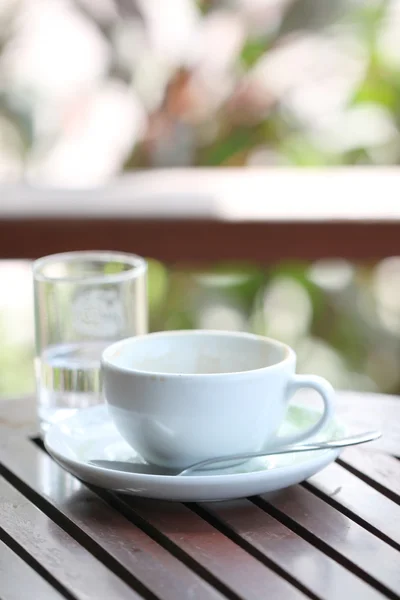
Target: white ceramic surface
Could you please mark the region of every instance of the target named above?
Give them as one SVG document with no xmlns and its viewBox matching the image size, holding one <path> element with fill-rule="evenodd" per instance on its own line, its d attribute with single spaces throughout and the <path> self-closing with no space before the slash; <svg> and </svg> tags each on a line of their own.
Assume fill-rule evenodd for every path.
<svg viewBox="0 0 400 600">
<path fill-rule="evenodd" d="M 45 446 L 54 459 L 80 479 L 94 485 L 133 495 L 165 500 L 186 501 L 212 501 L 239 498 L 281 489 L 297 483 L 311 476 L 336 459 L 340 450 L 328 450 L 253 459 L 241 465 L 220 470 L 204 471 L 199 474 L 180 477 L 138 474 L 115 471 L 90 465 L 88 461 L 98 459 L 130 461 L 134 463 L 145 462 L 121 437 L 109 417 L 106 406 L 102 405 L 82 410 L 72 417 L 52 426 L 46 433 Z M 311 426 L 321 414 L 309 408 L 292 405 L 289 409 L 287 417 L 280 431 L 284 435 L 293 434 L 300 431 L 306 426 Z M 343 437 L 346 433 L 345 428 L 335 419 L 313 439 L 322 440 Z"/>
<path fill-rule="evenodd" d="M 149 462 L 160 466 L 181 468 L 215 456 L 252 452 L 257 452 L 267 444 L 271 447 L 296 443 L 314 435 L 323 428 L 333 415 L 333 389 L 327 381 L 317 376 L 295 374 L 296 356 L 291 348 L 275 340 L 240 332 L 201 331 L 162 332 L 126 339 L 113 344 L 104 351 L 102 360 L 105 394 L 111 415 L 122 437 Z M 285 417 L 290 399 L 299 388 L 313 388 L 321 395 L 324 406 L 319 422 L 291 435 L 277 438 L 277 432 Z"/>
</svg>

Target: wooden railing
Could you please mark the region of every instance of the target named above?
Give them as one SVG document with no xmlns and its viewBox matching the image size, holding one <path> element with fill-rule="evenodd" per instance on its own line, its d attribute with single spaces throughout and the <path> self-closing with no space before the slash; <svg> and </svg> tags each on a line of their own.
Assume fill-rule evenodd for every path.
<svg viewBox="0 0 400 600">
<path fill-rule="evenodd" d="M 93 190 L 66 190 L 40 189 L 22 185 L 0 187 L 0 258 L 32 258 L 56 252 L 81 249 L 112 249 L 132 252 L 170 262 L 207 262 L 219 260 L 244 260 L 265 263 L 283 259 L 312 259 L 328 257 L 342 257 L 357 260 L 374 260 L 400 253 L 400 169 L 348 169 L 337 170 L 198 169 L 142 172 L 124 177 L 105 187 Z"/>
</svg>

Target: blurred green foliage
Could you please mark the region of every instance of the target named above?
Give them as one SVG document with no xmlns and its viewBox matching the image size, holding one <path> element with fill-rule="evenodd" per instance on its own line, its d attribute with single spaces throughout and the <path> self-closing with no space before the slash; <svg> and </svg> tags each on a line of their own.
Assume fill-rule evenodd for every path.
<svg viewBox="0 0 400 600">
<path fill-rule="evenodd" d="M 312 264 L 294 261 L 265 268 L 242 264 L 217 264 L 212 269 L 168 268 L 156 261 L 149 260 L 150 330 L 192 328 L 207 328 L 245 330 L 277 338 L 293 346 L 298 352 L 298 367 L 300 371 L 311 371 L 328 377 L 336 386 L 341 388 L 400 393 L 400 305 L 397 295 L 400 291 L 400 259 L 392 258 L 375 265 L 356 266 L 343 260 L 323 260 Z"/>
<path fill-rule="evenodd" d="M 327 377 L 337 388 L 400 393 L 400 258 L 394 257 L 372 265 L 355 265 L 343 260 L 323 260 L 312 263 L 288 262 L 266 268 L 245 264 L 218 264 L 204 269 L 177 265 L 169 268 L 157 261 L 149 259 L 149 327 L 151 331 L 157 330 L 203 328 L 250 331 L 279 339 L 294 347 L 298 355 L 298 371 L 311 372 Z M 12 301 L 0 310 L 0 333 L 2 340 L 0 351 L 0 395 L 19 395 L 33 390 L 33 321 L 30 315 L 31 307 L 20 303 L 18 310 Z M 31 274 L 27 268 L 19 282 L 19 292 L 28 298 L 31 285 Z M 17 323 L 26 323 L 17 334 Z"/>
<path fill-rule="evenodd" d="M 16 341 L 4 327 L 4 319 L 8 317 L 5 309 L 0 315 L 0 337 L 2 341 L 0 345 L 0 396 L 14 396 L 26 394 L 32 392 L 34 384 L 34 366 L 33 362 L 34 356 L 32 344 L 26 341 Z"/>
<path fill-rule="evenodd" d="M 79 83 L 69 94 L 51 91 L 53 72 L 24 79 L 13 72 L 16 49 L 23 47 L 25 34 L 21 30 L 24 1 L 8 0 L 0 10 L 0 133 L 9 153 L 20 160 L 20 172 L 51 160 L 52 154 L 69 142 L 80 113 L 90 115 L 90 103 L 108 82 L 118 83 L 118 93 L 135 109 L 138 120 L 130 139 L 120 142 L 124 150 L 109 148 L 116 171 L 168 166 L 267 165 L 320 166 L 363 164 L 399 164 L 400 157 L 400 0 L 274 0 L 249 0 L 181 1 L 180 22 L 171 7 L 170 13 L 158 10 L 154 0 L 144 2 L 114 0 L 114 11 L 108 11 L 86 0 L 74 0 L 69 9 L 78 26 L 77 18 L 107 46 L 102 63 L 93 66 L 103 75 L 94 77 L 93 93 Z M 41 52 L 52 53 L 43 36 Z M 73 82 L 75 65 L 71 63 L 69 76 Z M 183 44 L 185 28 L 191 33 Z M 106 126 L 101 120 L 93 128 Z M 176 28 L 176 47 L 172 35 Z M 74 141 L 79 151 L 78 135 Z"/>
<path fill-rule="evenodd" d="M 164 147 L 166 167 L 172 160 L 166 154 L 181 144 L 186 147 L 186 152 L 176 151 L 175 166 L 202 165 L 206 166 L 259 164 L 266 165 L 320 166 L 366 164 L 398 164 L 400 159 L 400 141 L 398 133 L 400 114 L 400 59 L 393 60 L 393 55 L 400 57 L 400 44 L 388 48 L 387 37 L 400 39 L 400 21 L 397 1 L 377 0 L 365 3 L 354 0 L 292 0 L 276 3 L 276 11 L 266 9 L 266 3 L 260 2 L 259 16 L 255 10 L 248 19 L 239 2 L 198 2 L 205 20 L 218 12 L 228 18 L 240 14 L 246 31 L 242 42 L 225 73 L 230 79 L 230 92 L 211 110 L 207 108 L 206 89 L 197 84 L 196 66 L 182 66 L 172 71 L 159 106 L 148 114 L 147 129 L 126 161 L 125 168 L 163 166 Z M 363 135 L 363 124 L 356 121 L 359 109 L 365 109 L 367 117 L 378 129 L 381 122 L 386 124 L 387 135 Z M 269 69 L 261 76 L 262 67 L 274 65 L 288 72 L 284 89 L 268 77 Z M 303 110 L 301 95 L 310 96 L 310 108 Z M 288 50 L 285 62 L 275 63 L 280 51 Z M 349 127 L 355 131 L 350 139 L 339 129 Z M 313 43 L 305 54 L 301 56 L 302 43 Z M 329 123 L 329 119 L 337 119 L 336 131 L 332 133 Z M 343 69 L 343 81 L 335 83 L 337 71 Z M 353 61 L 356 74 L 345 74 Z M 330 97 L 337 97 L 335 108 L 330 107 Z M 337 91 L 346 79 L 344 92 Z"/>
</svg>

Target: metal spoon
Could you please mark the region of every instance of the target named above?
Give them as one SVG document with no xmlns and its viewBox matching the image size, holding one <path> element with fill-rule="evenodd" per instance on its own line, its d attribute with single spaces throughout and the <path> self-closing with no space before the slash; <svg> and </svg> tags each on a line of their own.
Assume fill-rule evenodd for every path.
<svg viewBox="0 0 400 600">
<path fill-rule="evenodd" d="M 217 457 L 197 462 L 183 469 L 173 469 L 145 463 L 133 463 L 126 461 L 118 461 L 101 459 L 97 460 L 90 460 L 88 463 L 94 466 L 113 470 L 138 474 L 180 476 L 187 475 L 192 472 L 217 463 L 245 461 L 252 458 L 293 453 L 297 453 L 320 450 L 334 449 L 361 444 L 379 439 L 382 435 L 380 431 L 370 431 L 342 438 L 321 442 L 301 444 L 252 453 L 248 453 Z"/>
</svg>

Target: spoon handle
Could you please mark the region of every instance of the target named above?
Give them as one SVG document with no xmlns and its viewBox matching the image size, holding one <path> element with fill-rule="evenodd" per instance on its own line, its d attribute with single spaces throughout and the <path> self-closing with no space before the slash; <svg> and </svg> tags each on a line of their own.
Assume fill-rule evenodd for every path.
<svg viewBox="0 0 400 600">
<path fill-rule="evenodd" d="M 207 466 L 224 462 L 238 461 L 261 457 L 286 454 L 320 450 L 341 448 L 361 444 L 379 439 L 382 435 L 380 431 L 370 431 L 326 442 L 318 442 L 301 444 L 294 446 L 288 446 L 265 451 L 216 457 L 198 462 L 193 464 L 176 474 L 183 476 Z"/>
</svg>

